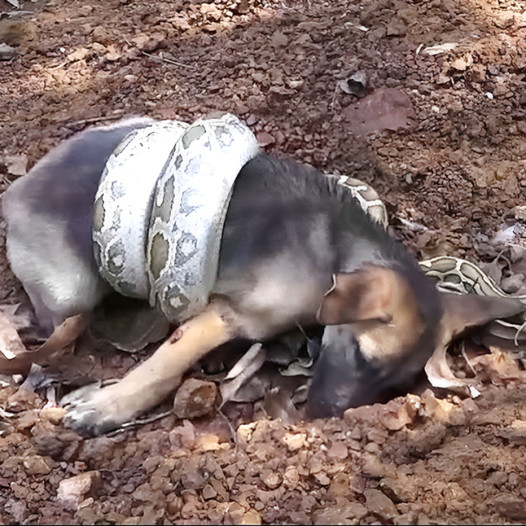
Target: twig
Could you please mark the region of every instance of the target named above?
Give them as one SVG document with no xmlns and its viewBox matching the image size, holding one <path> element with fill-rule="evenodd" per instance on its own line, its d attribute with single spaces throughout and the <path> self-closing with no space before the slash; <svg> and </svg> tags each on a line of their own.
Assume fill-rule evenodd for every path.
<svg viewBox="0 0 526 526">
<path fill-rule="evenodd" d="M 177 61 L 159 56 L 140 50 L 141 53 L 156 60 L 178 66 L 186 68 L 192 68 L 192 66 L 177 62 Z"/>
<path fill-rule="evenodd" d="M 231 434 L 231 438 L 234 444 L 234 451 L 236 455 L 238 452 L 238 445 L 237 434 L 230 421 L 226 415 L 225 415 L 221 409 L 218 409 L 218 415 L 219 415 L 224 419 Z"/>
<path fill-rule="evenodd" d="M 107 434 L 108 437 L 111 437 L 126 431 L 129 427 L 133 427 L 153 422 L 161 419 L 172 414 L 173 410 L 171 409 L 164 412 L 154 415 L 153 416 L 124 423 L 117 429 Z"/>
<path fill-rule="evenodd" d="M 67 126 L 71 126 L 87 124 L 96 122 L 100 122 L 117 119 L 121 117 L 124 110 L 118 110 L 118 113 L 113 115 L 108 116 L 104 116 L 89 118 L 67 123 Z"/>
<path fill-rule="evenodd" d="M 464 359 L 474 375 L 476 376 L 477 373 L 476 372 L 468 357 L 466 353 L 465 347 L 465 343 L 463 342 L 462 341 L 461 348 L 461 354 Z"/>
<path fill-rule="evenodd" d="M 50 67 L 49 66 L 48 71 L 52 71 L 57 70 L 65 66 L 68 62 L 67 58 L 66 60 L 65 60 L 61 63 L 55 66 Z"/>
<path fill-rule="evenodd" d="M 177 61 L 152 54 L 138 48 L 137 48 L 142 54 L 149 57 L 159 61 L 168 63 L 174 65 L 181 66 L 179 67 L 191 68 L 192 66 L 185 64 L 177 62 Z M 123 40 L 131 47 L 137 47 L 132 44 L 125 36 L 123 36 Z"/>
</svg>

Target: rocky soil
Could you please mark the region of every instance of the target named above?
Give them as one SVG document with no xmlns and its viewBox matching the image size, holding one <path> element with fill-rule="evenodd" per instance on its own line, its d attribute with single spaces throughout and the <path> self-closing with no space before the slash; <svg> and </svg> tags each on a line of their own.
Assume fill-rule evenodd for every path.
<svg viewBox="0 0 526 526">
<path fill-rule="evenodd" d="M 60 141 L 93 124 L 104 124 L 132 114 L 191 121 L 214 110 L 231 111 L 247 122 L 266 151 L 311 163 L 325 172 L 350 174 L 372 184 L 387 204 L 393 234 L 404 241 L 419 259 L 445 254 L 463 257 L 481 265 L 509 292 L 523 291 L 525 281 L 526 159 L 526 9 L 523 0 L 214 0 L 24 1 L 0 1 L 0 192 Z M 466 374 L 468 359 L 484 386 L 475 400 L 430 388 L 424 378 L 410 392 L 385 403 L 346 411 L 344 418 L 308 422 L 266 417 L 257 405 L 239 402 L 203 418 L 170 410 L 149 415 L 145 422 L 102 437 L 85 439 L 62 426 L 56 385 L 3 376 L 0 386 L 0 523 L 73 524 L 234 523 L 351 524 L 522 523 L 526 520 L 526 377 L 523 361 L 498 349 L 483 350 L 466 340 L 464 354 L 452 352 L 451 360 L 458 374 Z M 30 338 L 31 317 L 23 291 L 9 269 L 3 236 L 0 247 L 0 304 L 2 315 L 18 327 L 26 346 L 36 345 Z M 134 365 L 137 358 L 126 353 L 78 352 L 79 374 L 97 378 L 117 376 Z M 9 327 L 2 321 L 0 332 L 5 340 Z"/>
</svg>

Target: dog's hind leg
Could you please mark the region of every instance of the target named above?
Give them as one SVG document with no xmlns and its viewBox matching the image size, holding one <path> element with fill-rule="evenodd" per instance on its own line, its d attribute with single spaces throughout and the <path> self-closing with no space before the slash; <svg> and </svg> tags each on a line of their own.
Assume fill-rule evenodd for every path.
<svg viewBox="0 0 526 526">
<path fill-rule="evenodd" d="M 88 386 L 71 393 L 61 400 L 67 411 L 64 421 L 67 426 L 83 434 L 96 435 L 112 430 L 127 422 L 131 421 L 142 413 L 160 403 L 168 394 L 176 389 L 180 383 L 183 375 L 192 365 L 214 348 L 230 340 L 233 336 L 232 328 L 223 318 L 218 310 L 212 303 L 205 311 L 182 325 L 158 349 L 150 358 L 128 373 L 123 379 L 112 385 L 99 389 Z"/>
</svg>

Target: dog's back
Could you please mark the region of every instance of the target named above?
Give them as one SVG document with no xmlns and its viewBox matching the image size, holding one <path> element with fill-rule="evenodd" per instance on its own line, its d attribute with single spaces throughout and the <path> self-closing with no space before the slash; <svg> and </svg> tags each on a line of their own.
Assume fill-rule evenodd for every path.
<svg viewBox="0 0 526 526">
<path fill-rule="evenodd" d="M 89 129 L 78 134 L 58 146 L 35 165 L 27 175 L 13 182 L 3 196 L 2 205 L 7 224 L 7 252 L 14 272 L 22 282 L 34 306 L 40 325 L 49 332 L 66 317 L 91 310 L 108 290 L 98 273 L 93 256 L 92 241 L 92 214 L 94 196 L 107 159 L 119 143 L 130 131 L 150 124 L 150 119 L 137 118 L 128 120 L 111 126 Z"/>
</svg>

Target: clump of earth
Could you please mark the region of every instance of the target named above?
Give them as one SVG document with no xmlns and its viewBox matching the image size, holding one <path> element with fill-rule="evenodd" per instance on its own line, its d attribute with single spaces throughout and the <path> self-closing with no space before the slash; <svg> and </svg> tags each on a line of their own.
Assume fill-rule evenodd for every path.
<svg viewBox="0 0 526 526">
<path fill-rule="evenodd" d="M 404 242 L 419 260 L 442 254 L 465 258 L 480 266 L 508 293 L 523 293 L 525 281 L 526 159 L 526 8 L 520 0 L 435 0 L 428 2 L 393 0 L 290 0 L 142 1 L 28 1 L 0 0 L 0 191 L 26 172 L 49 150 L 81 129 L 135 115 L 191 121 L 215 110 L 231 111 L 249 125 L 266 151 L 313 164 L 321 171 L 351 175 L 372 184 L 387 205 L 393 235 Z M 523 357 L 495 347 L 486 349 L 467 338 L 450 349 L 449 364 L 459 377 L 476 376 L 481 386 L 478 398 L 432 388 L 423 375 L 417 384 L 381 404 L 347 410 L 342 418 L 307 421 L 271 409 L 286 407 L 287 392 L 274 393 L 274 403 L 237 400 L 219 407 L 208 363 L 194 370 L 175 400 L 143 417 L 142 421 L 98 438 L 85 438 L 64 427 L 57 400 L 64 388 L 45 369 L 33 367 L 29 376 L 2 376 L 0 386 L 0 523 L 161 524 L 167 523 L 418 524 L 445 523 L 523 523 L 526 519 L 526 376 Z M 0 246 L 0 339 L 6 342 L 14 325 L 28 349 L 38 345 L 31 308 L 6 259 L 4 233 Z M 132 354 L 80 344 L 65 355 L 71 382 L 119 377 L 151 350 Z"/>
</svg>

